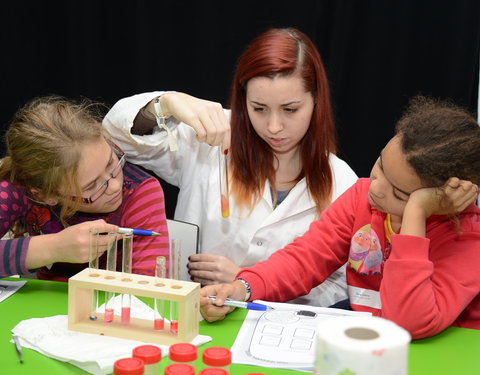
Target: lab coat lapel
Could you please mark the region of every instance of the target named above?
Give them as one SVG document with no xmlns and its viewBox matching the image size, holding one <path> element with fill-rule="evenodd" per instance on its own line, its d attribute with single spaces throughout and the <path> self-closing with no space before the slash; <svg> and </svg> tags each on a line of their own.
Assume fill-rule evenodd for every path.
<svg viewBox="0 0 480 375">
<path fill-rule="evenodd" d="M 270 191 L 270 185 L 268 181 L 266 183 L 262 199 L 264 200 L 264 204 L 268 205 L 271 212 L 265 219 L 262 224 L 262 227 L 273 224 L 284 219 L 295 215 L 316 206 L 315 203 L 311 198 L 308 192 L 305 178 L 304 178 L 297 183 L 284 200 L 275 210 L 273 210 L 272 197 Z"/>
</svg>

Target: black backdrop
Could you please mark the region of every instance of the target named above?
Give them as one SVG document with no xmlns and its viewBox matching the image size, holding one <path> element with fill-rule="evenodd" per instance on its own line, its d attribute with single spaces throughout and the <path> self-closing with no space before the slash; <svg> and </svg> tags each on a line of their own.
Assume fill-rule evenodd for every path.
<svg viewBox="0 0 480 375">
<path fill-rule="evenodd" d="M 318 47 L 326 65 L 331 86 L 339 138 L 340 154 L 360 176 L 367 176 L 378 153 L 392 134 L 394 124 L 411 96 L 420 93 L 442 98 L 449 98 L 475 112 L 477 107 L 480 37 L 480 0 L 312 0 L 238 1 L 214 0 L 192 1 L 170 0 L 117 2 L 77 0 L 35 2 L 26 0 L 2 2 L 0 18 L 0 38 L 2 73 L 0 96 L 0 123 L 2 135 L 15 110 L 30 98 L 46 94 L 58 94 L 74 98 L 83 96 L 102 101 L 111 106 L 120 98 L 141 92 L 158 89 L 178 90 L 226 104 L 230 81 L 237 57 L 254 36 L 269 27 L 297 27 L 311 37 Z M 175 199 L 175 190 L 165 185 L 167 200 L 167 213 L 171 218 Z"/>
</svg>

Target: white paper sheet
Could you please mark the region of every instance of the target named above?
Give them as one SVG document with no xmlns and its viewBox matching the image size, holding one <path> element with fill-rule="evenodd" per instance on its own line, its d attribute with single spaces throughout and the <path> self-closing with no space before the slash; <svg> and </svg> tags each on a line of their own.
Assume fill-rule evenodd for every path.
<svg viewBox="0 0 480 375">
<path fill-rule="evenodd" d="M 355 315 L 371 315 L 370 313 L 294 304 L 255 301 L 272 307 L 276 310 L 266 312 L 250 310 L 232 347 L 232 355 L 233 363 L 254 365 L 266 367 L 290 369 L 312 372 L 315 350 L 315 327 L 320 321 L 338 316 Z"/>
<path fill-rule="evenodd" d="M 1 302 L 13 294 L 27 282 L 25 281 L 8 281 L 0 280 L 0 302 Z"/>
</svg>

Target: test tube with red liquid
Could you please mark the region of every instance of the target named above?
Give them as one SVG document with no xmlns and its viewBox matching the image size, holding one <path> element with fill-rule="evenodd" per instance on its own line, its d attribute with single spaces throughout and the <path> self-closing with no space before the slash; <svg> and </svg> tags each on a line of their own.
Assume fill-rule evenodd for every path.
<svg viewBox="0 0 480 375">
<path fill-rule="evenodd" d="M 221 213 L 223 218 L 227 218 L 230 216 L 229 199 L 228 173 L 228 149 L 223 151 L 219 145 L 219 169 L 221 201 Z"/>
<path fill-rule="evenodd" d="M 180 245 L 181 247 L 180 240 L 172 239 L 170 242 L 170 278 L 175 280 L 179 280 L 180 276 L 180 258 L 181 254 Z M 174 301 L 170 301 L 170 332 L 174 334 L 178 334 L 178 302 Z"/>
<path fill-rule="evenodd" d="M 165 328 L 164 320 L 165 314 L 165 300 L 159 299 L 154 299 L 154 330 L 164 330 Z M 166 256 L 158 256 L 156 259 L 155 284 L 157 285 L 161 283 L 160 279 L 164 279 L 167 277 L 166 266 Z"/>
<path fill-rule="evenodd" d="M 129 274 L 132 272 L 132 261 L 133 239 L 133 234 L 122 234 L 123 241 L 122 252 L 122 272 Z M 121 299 L 122 306 L 121 307 L 121 322 L 125 324 L 130 323 L 131 305 L 131 294 L 122 294 Z M 125 277 L 128 278 L 127 274 Z"/>
<path fill-rule="evenodd" d="M 109 234 L 99 236 L 99 242 L 103 242 L 106 241 L 107 249 L 107 257 L 106 270 L 112 272 L 116 271 L 117 255 L 117 233 L 107 233 Z M 114 318 L 114 302 L 115 292 L 105 292 L 105 305 L 104 322 L 112 322 Z"/>
<path fill-rule="evenodd" d="M 94 277 L 98 277 L 98 272 L 96 272 L 99 268 L 98 245 L 98 239 L 99 233 L 97 228 L 91 228 L 89 236 L 89 272 L 90 276 Z M 99 290 L 94 289 L 92 293 L 92 301 L 91 314 L 89 318 L 92 320 L 96 320 L 97 318 L 96 312 L 98 308 L 98 302 Z"/>
</svg>

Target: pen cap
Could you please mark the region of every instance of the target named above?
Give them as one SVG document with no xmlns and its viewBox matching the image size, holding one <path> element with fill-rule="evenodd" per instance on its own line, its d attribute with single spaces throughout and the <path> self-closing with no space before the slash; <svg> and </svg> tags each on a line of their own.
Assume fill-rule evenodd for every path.
<svg viewBox="0 0 480 375">
<path fill-rule="evenodd" d="M 142 345 L 133 349 L 132 354 L 134 358 L 138 358 L 144 361 L 145 365 L 156 363 L 160 361 L 162 357 L 162 353 L 160 348 L 156 346 L 152 345 Z"/>
<path fill-rule="evenodd" d="M 211 347 L 204 350 L 202 358 L 204 364 L 210 366 L 222 367 L 229 366 L 232 360 L 232 354 L 230 350 L 226 348 L 222 347 Z"/>
<path fill-rule="evenodd" d="M 177 364 L 172 364 L 167 366 L 164 371 L 164 375 L 194 375 L 195 373 L 195 368 L 192 366 L 187 364 L 181 363 L 175 363 Z"/>
<path fill-rule="evenodd" d="M 169 357 L 171 361 L 180 362 L 193 362 L 197 359 L 198 351 L 197 347 L 195 345 L 187 343 L 178 343 L 170 346 L 169 351 Z"/>
<path fill-rule="evenodd" d="M 136 358 L 126 358 L 115 361 L 113 375 L 144 375 L 144 363 L 142 359 Z"/>
</svg>

